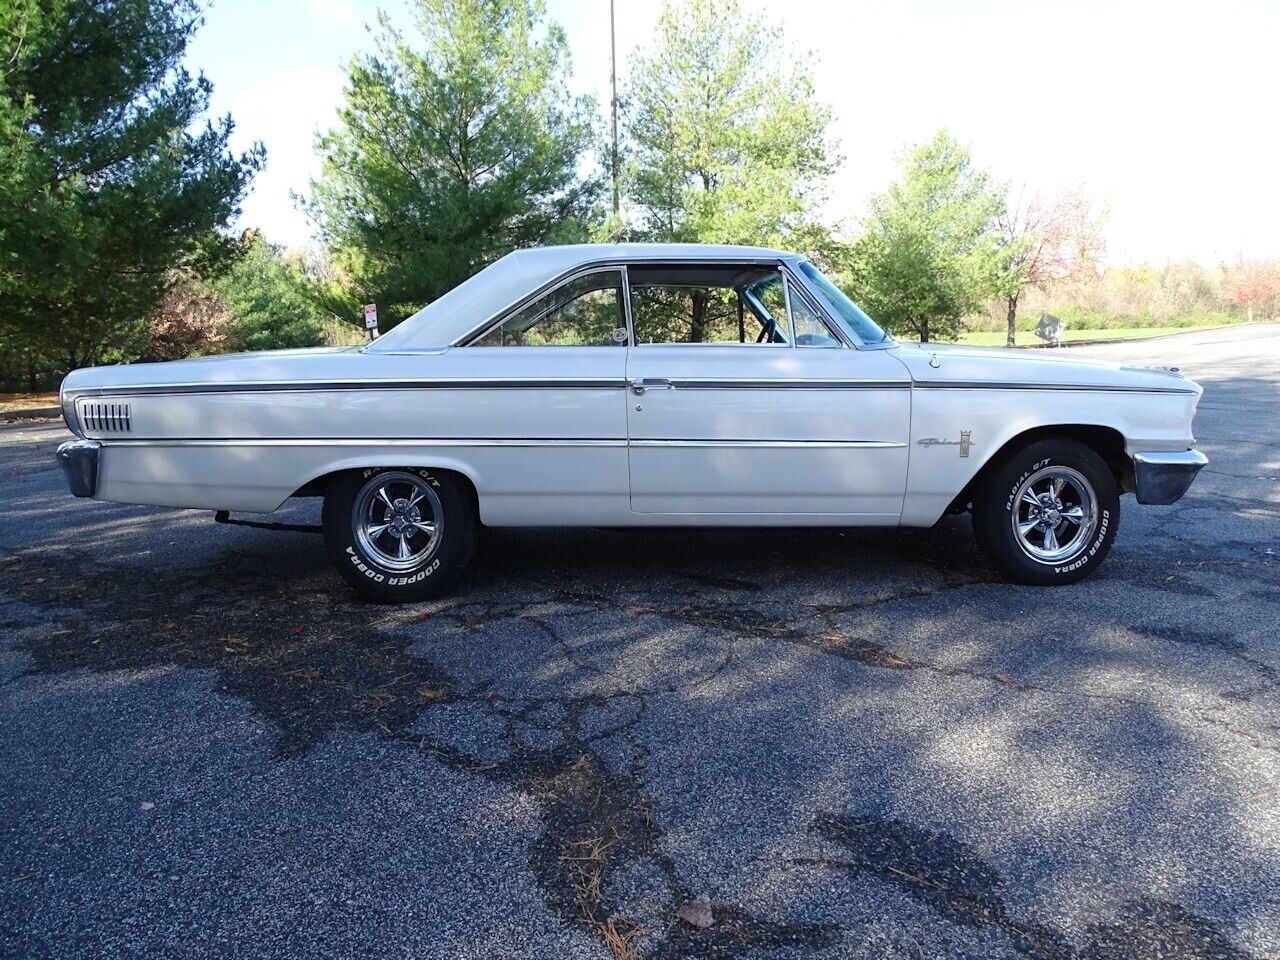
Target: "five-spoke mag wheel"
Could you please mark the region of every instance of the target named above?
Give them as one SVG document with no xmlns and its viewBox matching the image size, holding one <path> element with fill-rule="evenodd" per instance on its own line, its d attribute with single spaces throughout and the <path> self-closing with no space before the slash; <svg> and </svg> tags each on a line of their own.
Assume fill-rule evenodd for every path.
<svg viewBox="0 0 1280 960">
<path fill-rule="evenodd" d="M 1091 574 L 1102 562 L 1114 541 L 1119 521 L 1119 487 L 1114 472 L 1096 450 L 1073 437 L 1051 435 L 1005 451 L 984 470 L 972 495 L 973 529 L 983 551 L 994 566 L 1012 581 L 1035 585 L 1055 585 L 1075 582 Z"/>
<path fill-rule="evenodd" d="M 390 570 L 410 570 L 417 566 L 432 552 L 443 535 L 443 509 L 438 495 L 428 482 L 416 474 L 406 471 L 387 471 L 370 478 L 357 495 L 353 508 L 352 523 L 357 538 L 366 551 Z"/>
<path fill-rule="evenodd" d="M 1092 486 L 1077 470 L 1064 466 L 1049 466 L 1035 472 L 1022 483 L 1016 494 L 1011 519 L 1022 549 L 1035 560 L 1048 564 L 1059 563 L 1073 559 L 1090 540 L 1097 526 L 1097 498 Z"/>
<path fill-rule="evenodd" d="M 327 548 L 343 577 L 358 590 L 373 599 L 395 601 L 411 601 L 441 595 L 458 579 L 473 553 L 479 525 L 474 497 L 465 479 L 455 474 L 421 468 L 370 468 L 337 474 L 330 482 L 325 495 L 322 520 Z"/>
</svg>

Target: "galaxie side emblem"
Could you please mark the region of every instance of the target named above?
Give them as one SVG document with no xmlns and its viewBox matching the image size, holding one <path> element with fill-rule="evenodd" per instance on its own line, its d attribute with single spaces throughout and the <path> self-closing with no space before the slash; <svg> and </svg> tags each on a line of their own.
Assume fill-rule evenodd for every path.
<svg viewBox="0 0 1280 960">
<path fill-rule="evenodd" d="M 920 438 L 916 444 L 928 447 L 942 445 L 959 447 L 959 456 L 963 458 L 969 457 L 971 448 L 971 431 L 965 430 L 960 433 L 960 440 L 949 440 L 933 437 Z"/>
</svg>

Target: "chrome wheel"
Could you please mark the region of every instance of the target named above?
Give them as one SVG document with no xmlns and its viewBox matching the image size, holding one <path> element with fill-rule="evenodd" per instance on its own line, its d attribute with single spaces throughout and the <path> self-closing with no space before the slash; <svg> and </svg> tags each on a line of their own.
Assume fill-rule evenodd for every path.
<svg viewBox="0 0 1280 960">
<path fill-rule="evenodd" d="M 1098 523 L 1098 500 L 1093 488 L 1081 473 L 1066 466 L 1050 466 L 1035 472 L 1022 483 L 1015 496 L 1015 508 L 1012 512 L 1012 522 L 1016 539 L 1023 552 L 1036 561 L 1047 564 L 1057 564 L 1072 560 L 1084 551 L 1095 533 Z"/>
<path fill-rule="evenodd" d="M 357 541 L 370 558 L 390 570 L 405 571 L 415 569 L 438 548 L 443 528 L 443 510 L 439 497 L 429 482 L 414 473 L 403 471 L 387 471 L 371 477 L 356 495 L 352 511 L 352 524 Z"/>
</svg>

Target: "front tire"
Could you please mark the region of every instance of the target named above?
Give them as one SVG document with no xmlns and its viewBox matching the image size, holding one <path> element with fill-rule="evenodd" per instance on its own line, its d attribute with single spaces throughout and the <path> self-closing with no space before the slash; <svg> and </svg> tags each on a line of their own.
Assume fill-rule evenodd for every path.
<svg viewBox="0 0 1280 960">
<path fill-rule="evenodd" d="M 1077 582 L 1091 575 L 1106 557 L 1115 538 L 1119 522 L 1119 488 L 1109 467 L 1093 449 L 1069 437 L 1053 437 L 1035 441 L 1010 453 L 997 463 L 976 493 L 973 502 L 973 523 L 978 543 L 992 564 L 1011 580 L 1023 584 L 1049 586 Z"/>
<path fill-rule="evenodd" d="M 329 555 L 344 579 L 358 591 L 372 599 L 389 602 L 409 602 L 442 595 L 454 585 L 473 555 L 479 525 L 468 492 L 454 475 L 422 468 L 370 468 L 342 473 L 331 482 L 325 496 L 321 522 Z"/>
</svg>

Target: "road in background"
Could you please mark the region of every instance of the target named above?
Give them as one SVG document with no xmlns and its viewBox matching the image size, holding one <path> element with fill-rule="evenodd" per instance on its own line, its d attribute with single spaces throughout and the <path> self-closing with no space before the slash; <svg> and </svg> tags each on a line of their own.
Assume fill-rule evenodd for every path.
<svg viewBox="0 0 1280 960">
<path fill-rule="evenodd" d="M 1097 576 L 1072 588 L 1034 589 L 999 583 L 976 552 L 966 518 L 949 518 L 931 531 L 489 531 L 461 593 L 440 603 L 396 608 L 361 603 L 328 566 L 318 536 L 215 526 L 209 514 L 74 501 L 51 457 L 62 427 L 19 422 L 0 431 L 0 956 L 603 957 L 1074 957 L 1255 958 L 1280 956 L 1280 651 L 1280 336 L 1274 326 L 1197 333 L 1158 341 L 1064 350 L 1065 354 L 1178 365 L 1206 385 L 1196 432 L 1212 463 L 1178 506 L 1140 508 L 1126 497 L 1116 548 Z M 677 907 L 699 894 L 709 898 L 713 925 L 703 930 L 677 918 Z M 283 519 L 314 523 L 319 506 L 304 500 Z"/>
</svg>

